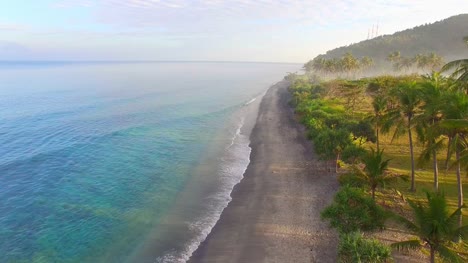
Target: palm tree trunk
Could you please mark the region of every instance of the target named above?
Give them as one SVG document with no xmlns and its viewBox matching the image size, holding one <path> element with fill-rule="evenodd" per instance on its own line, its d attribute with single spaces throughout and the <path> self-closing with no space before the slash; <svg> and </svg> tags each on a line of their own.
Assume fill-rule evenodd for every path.
<svg viewBox="0 0 468 263">
<path fill-rule="evenodd" d="M 415 186 L 415 168 L 414 153 L 412 136 L 411 127 L 411 117 L 408 117 L 408 132 L 410 148 L 411 167 L 411 186 L 410 190 L 413 192 L 415 192 L 416 191 Z"/>
<path fill-rule="evenodd" d="M 430 250 L 430 261 L 431 263 L 435 263 L 435 252 L 434 248 L 431 247 Z"/>
<path fill-rule="evenodd" d="M 460 150 L 457 144 L 456 153 L 457 167 L 456 172 L 457 176 L 458 192 L 458 206 L 460 209 L 463 205 L 463 189 L 461 173 L 460 154 Z M 460 213 L 458 220 L 458 226 L 461 227 L 462 227 L 463 221 L 462 223 L 463 217 L 462 213 Z M 461 238 L 459 236 L 458 241 L 459 242 L 461 242 Z"/>
<path fill-rule="evenodd" d="M 452 136 L 448 136 L 448 140 L 447 155 L 445 162 L 445 169 L 448 170 L 449 168 L 449 161 L 451 153 L 451 150 L 450 149 L 453 137 Z"/>
<path fill-rule="evenodd" d="M 438 172 L 437 153 L 436 151 L 437 150 L 433 150 L 433 161 L 434 179 L 434 189 L 437 193 L 439 189 Z"/>
<path fill-rule="evenodd" d="M 337 175 L 338 171 L 338 163 L 340 159 L 340 152 L 338 152 L 336 157 L 335 166 L 335 172 Z"/>
<path fill-rule="evenodd" d="M 380 149 L 379 140 L 379 129 L 377 125 L 376 126 L 376 143 L 377 151 L 378 153 Z"/>
<path fill-rule="evenodd" d="M 461 173 L 460 154 L 460 149 L 457 148 L 456 153 L 457 165 L 457 169 L 456 171 L 457 175 L 458 193 L 458 207 L 462 207 L 463 205 L 463 193 L 462 180 Z"/>
</svg>

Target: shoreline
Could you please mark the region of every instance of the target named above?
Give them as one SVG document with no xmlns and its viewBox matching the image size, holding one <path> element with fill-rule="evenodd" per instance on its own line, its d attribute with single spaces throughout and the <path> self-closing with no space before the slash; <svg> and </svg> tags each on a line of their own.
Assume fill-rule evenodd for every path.
<svg viewBox="0 0 468 263">
<path fill-rule="evenodd" d="M 336 262 L 337 235 L 320 219 L 320 211 L 332 200 L 334 193 L 338 188 L 337 180 L 333 175 L 327 174 L 324 163 L 318 160 L 314 153 L 311 142 L 306 139 L 304 127 L 294 120 L 294 114 L 288 103 L 290 95 L 287 90 L 288 82 L 282 81 L 269 88 L 261 101 L 256 123 L 250 136 L 250 162 L 240 183 L 235 186 L 231 194 L 232 200 L 223 211 L 220 218 L 207 237 L 194 252 L 188 262 Z"/>
<path fill-rule="evenodd" d="M 230 195 L 234 186 L 238 184 L 242 178 L 250 161 L 250 135 L 256 122 L 259 105 L 263 96 L 268 88 L 249 100 L 234 106 L 235 108 L 223 122 L 222 127 L 211 136 L 211 141 L 200 155 L 198 161 L 191 170 L 192 176 L 188 179 L 171 208 L 152 231 L 125 262 L 186 262 L 192 254 L 211 231 L 218 220 L 222 212 L 231 200 Z"/>
</svg>

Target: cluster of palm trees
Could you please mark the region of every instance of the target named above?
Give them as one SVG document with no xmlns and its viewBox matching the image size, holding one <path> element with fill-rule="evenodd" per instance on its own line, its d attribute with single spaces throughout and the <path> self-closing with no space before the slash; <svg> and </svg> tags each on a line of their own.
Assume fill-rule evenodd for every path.
<svg viewBox="0 0 468 263">
<path fill-rule="evenodd" d="M 387 61 L 391 62 L 393 66 L 394 70 L 399 72 L 403 71 L 406 73 L 414 72 L 416 70 L 426 71 L 429 70 L 439 70 L 444 63 L 443 58 L 435 53 L 431 52 L 427 54 L 418 54 L 413 57 L 402 57 L 399 51 L 391 52 L 387 57 Z"/>
<path fill-rule="evenodd" d="M 304 69 L 308 72 L 315 72 L 327 76 L 336 76 L 340 77 L 344 74 L 347 78 L 355 77 L 356 73 L 370 69 L 374 64 L 374 62 L 372 58 L 365 56 L 360 59 L 356 58 L 351 53 L 347 53 L 340 58 L 326 59 L 322 57 L 317 57 L 312 60 L 308 62 L 304 65 Z"/>
<path fill-rule="evenodd" d="M 417 139 L 425 146 L 419 157 L 420 161 L 427 161 L 432 159 L 434 176 L 434 192 L 426 192 L 427 202 L 415 202 L 409 201 L 414 217 L 412 221 L 397 214 L 393 214 L 394 218 L 415 234 L 419 238 L 391 244 L 396 248 L 411 248 L 428 247 L 430 251 L 430 261 L 435 262 L 436 253 L 450 262 L 464 262 L 462 257 L 451 247 L 451 242 L 468 237 L 468 226 L 462 225 L 463 189 L 461 170 L 463 166 L 468 170 L 468 92 L 466 88 L 467 60 L 463 62 L 450 63 L 444 68 L 453 70 L 451 77 L 444 77 L 437 71 L 420 78 L 403 77 L 399 78 L 387 77 L 374 79 L 380 88 L 372 93 L 373 101 L 373 115 L 371 119 L 375 126 L 377 151 L 373 149 L 361 158 L 364 166 L 354 166 L 354 174 L 358 180 L 368 186 L 375 200 L 375 189 L 403 176 L 389 172 L 388 168 L 389 160 L 384 158 L 379 142 L 379 132 L 386 132 L 393 131 L 393 138 L 403 134 L 407 134 L 409 143 L 411 162 L 411 190 L 415 192 L 415 158 L 413 148 L 414 140 Z M 442 151 L 446 152 L 446 168 L 456 167 L 458 195 L 458 209 L 450 214 L 444 194 L 439 191 L 438 174 L 438 154 Z"/>
<path fill-rule="evenodd" d="M 373 149 L 362 159 L 364 167 L 355 166 L 355 176 L 371 188 L 372 196 L 375 200 L 375 189 L 401 176 L 390 173 L 388 169 L 389 160 L 385 160 L 379 142 L 379 133 L 393 131 L 393 138 L 407 133 L 409 145 L 411 162 L 411 191 L 415 191 L 415 171 L 414 140 L 418 139 L 424 146 L 419 158 L 420 162 L 432 160 L 432 164 L 434 176 L 434 193 L 426 192 L 427 203 L 408 201 L 414 215 L 414 222 L 396 214 L 395 218 L 420 238 L 394 243 L 392 247 L 401 248 L 413 248 L 429 246 L 431 262 L 435 262 L 435 256 L 436 252 L 445 259 L 451 262 L 462 262 L 463 260 L 449 245 L 450 241 L 468 237 L 468 226 L 462 225 L 463 189 L 461 171 L 463 167 L 468 171 L 468 59 L 460 59 L 447 64 L 442 68 L 442 72 L 451 73 L 449 77 L 443 76 L 441 72 L 433 71 L 421 78 L 415 77 L 388 77 L 375 78 L 369 89 L 373 99 L 372 104 L 373 112 L 370 118 L 375 127 L 377 152 Z M 457 179 L 458 201 L 458 209 L 450 215 L 444 194 L 439 191 L 439 180 L 438 155 L 441 151 L 445 151 L 445 169 L 455 167 Z M 400 65 L 416 63 L 419 68 L 424 69 L 425 65 L 430 68 L 440 67 L 442 60 L 432 53 L 426 56 L 418 55 L 411 59 L 401 58 L 397 51 L 389 55 L 389 60 Z M 468 36 L 463 39 L 468 45 Z"/>
<path fill-rule="evenodd" d="M 434 174 L 434 189 L 438 191 L 438 153 L 445 148 L 447 153 L 446 162 L 449 166 L 451 158 L 454 154 L 456 159 L 453 163 L 456 167 L 459 184 L 459 206 L 463 206 L 463 197 L 461 177 L 460 173 L 462 162 L 468 153 L 468 129 L 466 125 L 468 121 L 468 98 L 466 90 L 462 89 L 464 82 L 444 77 L 438 71 L 419 79 L 409 80 L 404 78 L 398 86 L 386 89 L 384 82 L 380 84 L 381 89 L 373 95 L 373 120 L 377 137 L 377 152 L 380 148 L 379 141 L 379 133 L 393 131 L 393 138 L 407 133 L 408 138 L 411 162 L 411 190 L 415 192 L 415 165 L 414 142 L 417 138 L 424 145 L 424 149 L 419 159 L 423 161 L 432 159 Z"/>
</svg>

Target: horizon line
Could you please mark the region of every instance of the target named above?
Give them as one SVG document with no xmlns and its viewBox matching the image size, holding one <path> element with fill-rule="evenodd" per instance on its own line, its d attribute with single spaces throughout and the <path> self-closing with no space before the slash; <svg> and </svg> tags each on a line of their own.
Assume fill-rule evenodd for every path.
<svg viewBox="0 0 468 263">
<path fill-rule="evenodd" d="M 0 60 L 0 63 L 247 63 L 270 64 L 303 64 L 303 62 L 289 62 L 267 61 L 241 61 L 219 60 Z"/>
</svg>

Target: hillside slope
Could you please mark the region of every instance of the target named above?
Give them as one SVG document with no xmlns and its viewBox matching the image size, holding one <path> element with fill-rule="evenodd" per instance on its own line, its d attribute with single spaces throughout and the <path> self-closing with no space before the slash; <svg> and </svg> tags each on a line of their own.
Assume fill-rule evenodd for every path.
<svg viewBox="0 0 468 263">
<path fill-rule="evenodd" d="M 392 52 L 396 51 L 400 51 L 401 55 L 407 57 L 411 57 L 421 53 L 434 52 L 443 57 L 447 62 L 461 57 L 468 57 L 468 50 L 465 44 L 462 40 L 463 36 L 468 36 L 468 14 L 461 14 L 430 24 L 423 25 L 395 33 L 391 35 L 385 35 L 328 51 L 327 53 L 317 57 L 330 58 L 338 58 L 349 52 L 356 57 L 368 56 L 374 59 L 375 65 L 384 65 L 386 57 Z"/>
</svg>

